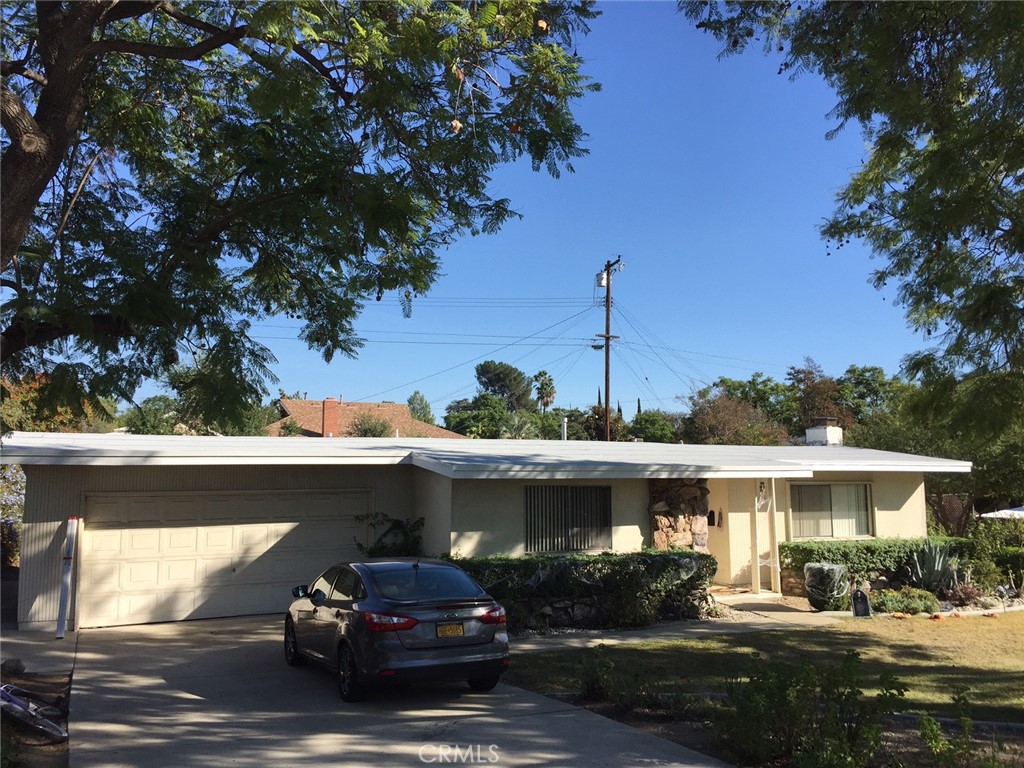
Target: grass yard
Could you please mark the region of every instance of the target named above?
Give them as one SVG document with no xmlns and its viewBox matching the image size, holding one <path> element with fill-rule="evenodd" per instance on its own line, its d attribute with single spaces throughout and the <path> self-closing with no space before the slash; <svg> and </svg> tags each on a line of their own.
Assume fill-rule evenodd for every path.
<svg viewBox="0 0 1024 768">
<path fill-rule="evenodd" d="M 720 637 L 606 646 L 606 657 L 615 664 L 609 676 L 625 685 L 641 680 L 651 686 L 669 686 L 689 692 L 724 692 L 727 680 L 743 677 L 753 662 L 750 654 L 757 652 L 768 659 L 793 663 L 806 661 L 816 664 L 839 661 L 848 649 L 861 652 L 866 693 L 882 672 L 892 672 L 909 687 L 902 711 L 927 713 L 936 716 L 954 716 L 950 698 L 958 686 L 968 687 L 974 720 L 1024 723 L 1024 611 L 987 617 L 975 616 L 934 621 L 919 616 L 902 620 L 881 616 L 868 620 L 849 619 L 829 628 L 771 630 Z M 515 654 L 512 667 L 503 679 L 507 683 L 543 693 L 579 691 L 579 663 L 593 652 L 583 649 L 575 650 Z"/>
</svg>

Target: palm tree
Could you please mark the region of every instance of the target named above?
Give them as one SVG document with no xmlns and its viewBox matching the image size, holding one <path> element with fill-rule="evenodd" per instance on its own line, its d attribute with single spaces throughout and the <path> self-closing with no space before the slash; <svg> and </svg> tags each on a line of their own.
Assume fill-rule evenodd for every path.
<svg viewBox="0 0 1024 768">
<path fill-rule="evenodd" d="M 536 385 L 537 398 L 542 408 L 542 412 L 546 412 L 548 408 L 554 401 L 556 394 L 553 378 L 547 372 L 542 370 L 534 376 L 534 381 Z"/>
</svg>

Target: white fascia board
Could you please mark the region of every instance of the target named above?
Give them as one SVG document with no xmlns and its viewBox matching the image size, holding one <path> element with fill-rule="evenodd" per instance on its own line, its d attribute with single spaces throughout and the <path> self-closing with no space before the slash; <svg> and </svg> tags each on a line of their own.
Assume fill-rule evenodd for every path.
<svg viewBox="0 0 1024 768">
<path fill-rule="evenodd" d="M 643 465 L 609 464 L 598 468 L 590 464 L 583 466 L 574 466 L 570 464 L 535 466 L 525 466 L 513 464 L 460 464 L 414 453 L 411 462 L 416 466 L 451 479 L 599 479 L 746 478 L 809 478 L 813 476 L 811 470 L 798 467 L 757 467 L 735 468 L 684 465 Z"/>
<path fill-rule="evenodd" d="M 933 460 L 929 461 L 891 463 L 883 462 L 876 463 L 864 462 L 858 462 L 814 463 L 807 466 L 813 473 L 834 472 L 872 472 L 895 473 L 905 472 L 938 473 L 968 473 L 972 471 L 972 464 L 968 462 L 960 462 L 949 460 Z"/>
</svg>

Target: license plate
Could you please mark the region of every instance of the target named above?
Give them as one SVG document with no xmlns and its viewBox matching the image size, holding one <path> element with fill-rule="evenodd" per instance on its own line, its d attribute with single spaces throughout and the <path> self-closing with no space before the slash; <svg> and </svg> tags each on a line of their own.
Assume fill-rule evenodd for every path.
<svg viewBox="0 0 1024 768">
<path fill-rule="evenodd" d="M 462 622 L 455 623 L 437 624 L 436 631 L 437 637 L 459 637 L 464 636 L 464 626 Z"/>
</svg>

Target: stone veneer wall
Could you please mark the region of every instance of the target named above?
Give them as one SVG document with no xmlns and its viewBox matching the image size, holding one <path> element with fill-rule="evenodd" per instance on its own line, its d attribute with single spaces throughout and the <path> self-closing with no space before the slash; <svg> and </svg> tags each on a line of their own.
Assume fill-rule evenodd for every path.
<svg viewBox="0 0 1024 768">
<path fill-rule="evenodd" d="M 691 548 L 697 551 L 708 552 L 708 498 L 709 492 L 706 479 L 651 479 L 650 484 L 650 501 L 649 510 L 652 544 L 656 549 L 665 550 L 672 548 Z"/>
</svg>

